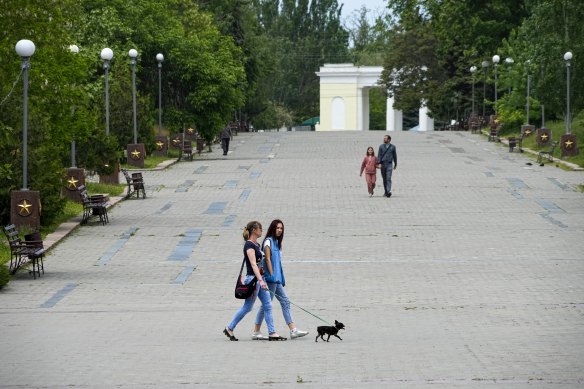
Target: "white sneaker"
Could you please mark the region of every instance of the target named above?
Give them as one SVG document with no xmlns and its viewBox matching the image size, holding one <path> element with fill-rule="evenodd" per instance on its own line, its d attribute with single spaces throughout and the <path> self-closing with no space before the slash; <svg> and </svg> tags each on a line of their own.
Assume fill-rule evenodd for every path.
<svg viewBox="0 0 584 389">
<path fill-rule="evenodd" d="M 252 335 L 252 340 L 269 340 L 269 337 L 265 336 L 259 332 L 253 332 Z"/>
<path fill-rule="evenodd" d="M 293 339 L 305 336 L 309 333 L 308 331 L 304 331 L 296 329 L 290 331 L 291 339 Z"/>
</svg>

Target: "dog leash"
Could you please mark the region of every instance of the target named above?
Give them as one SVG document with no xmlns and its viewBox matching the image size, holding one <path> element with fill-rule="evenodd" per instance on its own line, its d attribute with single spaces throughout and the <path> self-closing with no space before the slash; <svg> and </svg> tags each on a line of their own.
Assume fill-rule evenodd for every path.
<svg viewBox="0 0 584 389">
<path fill-rule="evenodd" d="M 293 305 L 307 313 L 313 316 L 322 321 L 328 325 L 333 325 L 328 321 L 326 320 L 298 305 L 294 303 L 288 298 L 288 302 Z M 272 294 L 277 297 L 284 298 L 272 291 L 268 288 L 267 290 Z"/>
</svg>

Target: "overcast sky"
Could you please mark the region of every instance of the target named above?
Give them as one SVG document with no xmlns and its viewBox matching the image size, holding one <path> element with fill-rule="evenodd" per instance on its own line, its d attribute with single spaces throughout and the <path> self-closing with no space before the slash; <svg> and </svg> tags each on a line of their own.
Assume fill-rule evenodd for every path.
<svg viewBox="0 0 584 389">
<path fill-rule="evenodd" d="M 345 19 L 359 9 L 364 5 L 366 8 L 374 11 L 384 9 L 387 4 L 386 0 L 338 0 L 338 4 L 344 4 L 343 9 L 342 15 L 342 19 Z M 370 12 L 370 18 L 376 14 L 374 12 L 372 16 Z"/>
</svg>

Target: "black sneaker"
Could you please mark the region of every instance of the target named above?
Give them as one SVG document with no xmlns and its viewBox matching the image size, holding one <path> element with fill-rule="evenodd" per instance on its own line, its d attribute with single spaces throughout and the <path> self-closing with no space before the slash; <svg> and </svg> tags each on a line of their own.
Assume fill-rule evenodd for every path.
<svg viewBox="0 0 584 389">
<path fill-rule="evenodd" d="M 392 194 L 390 191 L 387 195 L 388 199 L 389 198 L 393 195 Z"/>
</svg>

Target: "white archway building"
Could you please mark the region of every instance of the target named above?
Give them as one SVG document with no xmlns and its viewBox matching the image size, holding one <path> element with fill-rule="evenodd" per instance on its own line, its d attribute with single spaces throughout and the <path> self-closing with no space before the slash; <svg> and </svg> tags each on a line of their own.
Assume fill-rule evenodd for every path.
<svg viewBox="0 0 584 389">
<path fill-rule="evenodd" d="M 348 130 L 365 131 L 369 130 L 369 88 L 380 88 L 379 81 L 384 67 L 372 66 L 365 66 L 357 67 L 352 64 L 324 64 L 316 74 L 320 77 L 320 123 L 315 126 L 316 131 L 339 131 Z M 401 111 L 393 109 L 394 98 L 387 98 L 386 131 L 403 131 L 403 117 Z M 434 131 L 434 120 L 428 116 L 428 110 L 424 105 L 419 112 L 419 131 Z"/>
</svg>

